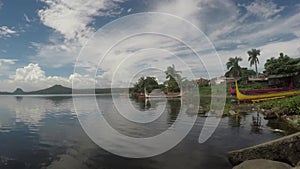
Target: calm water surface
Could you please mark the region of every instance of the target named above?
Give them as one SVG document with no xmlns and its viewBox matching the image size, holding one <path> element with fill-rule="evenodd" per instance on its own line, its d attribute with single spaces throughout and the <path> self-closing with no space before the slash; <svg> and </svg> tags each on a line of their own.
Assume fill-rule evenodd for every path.
<svg viewBox="0 0 300 169">
<path fill-rule="evenodd" d="M 257 113 L 253 112 L 242 113 L 240 118 L 230 117 L 224 117 L 216 131 L 210 139 L 203 144 L 198 144 L 198 137 L 206 117 L 199 116 L 193 128 L 187 137 L 179 144 L 168 152 L 158 156 L 146 159 L 130 159 L 117 156 L 110 153 L 100 148 L 90 140 L 81 127 L 74 109 L 72 97 L 53 96 L 49 97 L 28 97 L 0 96 L 0 169 L 103 169 L 178 169 L 182 168 L 187 169 L 198 169 L 217 168 L 224 169 L 232 167 L 228 161 L 226 155 L 228 151 L 250 146 L 280 137 L 284 134 L 282 133 L 273 133 L 272 128 L 282 128 L 280 123 L 276 121 L 265 121 L 259 113 L 262 127 L 257 127 L 253 125 L 257 117 Z M 168 129 L 176 119 L 180 108 L 180 100 L 170 100 L 166 101 L 166 108 L 162 115 L 152 123 L 144 125 L 139 125 L 125 120 L 118 115 L 112 107 L 112 98 L 109 96 L 98 96 L 96 100 L 106 104 L 106 112 L 104 115 L 115 129 L 124 134 L 134 137 L 139 137 L 152 136 L 160 133 Z M 157 101 L 147 102 L 132 101 L 132 106 L 140 111 L 154 111 L 164 103 L 158 100 Z M 82 97 L 81 99 L 88 101 L 91 97 Z M 288 131 L 289 134 L 294 131 Z"/>
</svg>

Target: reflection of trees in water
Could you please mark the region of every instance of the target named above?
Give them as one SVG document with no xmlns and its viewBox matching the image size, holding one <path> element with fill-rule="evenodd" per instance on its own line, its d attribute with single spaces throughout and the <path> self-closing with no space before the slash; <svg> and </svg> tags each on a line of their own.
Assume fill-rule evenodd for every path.
<svg viewBox="0 0 300 169">
<path fill-rule="evenodd" d="M 262 118 L 258 112 L 257 111 L 256 116 L 254 114 L 252 117 L 251 132 L 252 133 L 257 134 L 261 134 L 263 133 L 262 130 L 263 132 L 262 127 L 262 123 L 261 125 Z"/>
<path fill-rule="evenodd" d="M 199 104 L 202 108 L 204 112 L 202 113 L 205 113 L 209 111 L 210 110 L 211 98 L 212 97 L 201 97 L 201 95 L 199 101 L 201 102 Z"/>
<path fill-rule="evenodd" d="M 23 100 L 23 96 L 15 96 L 15 99 L 19 102 L 21 102 Z"/>
<path fill-rule="evenodd" d="M 181 108 L 181 100 L 179 99 L 167 99 L 166 112 L 168 115 L 168 120 L 167 118 L 168 123 L 172 123 L 176 120 Z M 143 110 L 149 110 L 150 108 L 154 108 L 154 109 L 158 107 L 159 103 L 164 101 L 166 100 L 154 99 L 150 101 L 150 99 L 136 99 L 138 100 L 134 100 L 138 103 L 140 109 Z"/>
<path fill-rule="evenodd" d="M 236 112 L 236 115 L 232 116 L 229 116 L 228 121 L 228 125 L 232 127 L 238 127 L 242 126 L 242 121 L 245 121 L 246 119 L 246 113 L 241 113 L 240 109 L 239 111 L 238 109 Z"/>
<path fill-rule="evenodd" d="M 167 122 L 168 124 L 172 124 L 176 119 L 180 111 L 181 105 L 181 100 L 179 99 L 166 99 L 168 100 L 162 99 L 136 99 L 138 100 L 134 100 L 138 103 L 140 109 L 143 110 L 155 109 L 163 102 L 167 101 L 166 108 L 164 114 L 166 113 L 167 117 Z"/>
<path fill-rule="evenodd" d="M 158 107 L 158 103 L 161 101 L 157 100 L 151 100 L 151 103 L 149 99 L 142 98 L 144 99 L 134 99 L 136 103 L 138 103 L 140 110 L 149 110 L 151 108 L 156 108 Z"/>
<path fill-rule="evenodd" d="M 168 123 L 172 123 L 176 120 L 181 108 L 181 100 L 179 99 L 168 99 L 167 104 L 168 102 L 167 106 L 168 114 Z"/>
</svg>

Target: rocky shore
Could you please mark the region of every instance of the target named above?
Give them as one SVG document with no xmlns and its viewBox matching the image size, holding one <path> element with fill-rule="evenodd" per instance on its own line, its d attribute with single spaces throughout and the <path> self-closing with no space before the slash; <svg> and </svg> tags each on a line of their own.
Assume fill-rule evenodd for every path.
<svg viewBox="0 0 300 169">
<path fill-rule="evenodd" d="M 234 169 L 250 168 L 257 169 L 262 168 L 283 169 L 287 168 L 288 169 L 294 167 L 299 167 L 300 157 L 300 132 L 287 136 L 268 142 L 251 147 L 238 150 L 229 152 L 228 155 L 229 160 L 234 167 Z"/>
</svg>

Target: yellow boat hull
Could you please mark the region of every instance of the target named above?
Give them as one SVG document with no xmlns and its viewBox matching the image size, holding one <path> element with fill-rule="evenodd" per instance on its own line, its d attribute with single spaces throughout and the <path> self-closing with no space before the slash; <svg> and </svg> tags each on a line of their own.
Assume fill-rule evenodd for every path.
<svg viewBox="0 0 300 169">
<path fill-rule="evenodd" d="M 237 81 L 235 81 L 236 89 L 236 95 L 239 101 L 240 100 L 267 100 L 268 98 L 272 99 L 270 98 L 280 98 L 288 96 L 296 95 L 300 94 L 300 90 L 285 91 L 281 92 L 268 93 L 253 95 L 248 95 L 242 94 L 239 90 L 238 86 Z"/>
</svg>

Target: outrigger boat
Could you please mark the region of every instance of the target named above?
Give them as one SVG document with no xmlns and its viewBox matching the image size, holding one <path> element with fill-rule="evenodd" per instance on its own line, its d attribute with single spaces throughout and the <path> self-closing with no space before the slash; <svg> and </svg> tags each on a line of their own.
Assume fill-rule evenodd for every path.
<svg viewBox="0 0 300 169">
<path fill-rule="evenodd" d="M 290 87 L 278 88 L 272 88 L 264 89 L 248 90 L 241 90 L 239 91 L 243 94 L 258 94 L 265 93 L 276 92 L 285 91 L 292 90 L 293 88 L 293 83 L 291 82 L 289 86 Z M 236 90 L 232 88 L 231 83 L 230 86 L 230 91 L 231 95 L 236 95 Z"/>
<path fill-rule="evenodd" d="M 266 93 L 251 95 L 247 95 L 240 92 L 239 90 L 237 81 L 235 81 L 236 91 L 236 95 L 238 99 L 238 100 L 251 101 L 257 101 L 268 100 L 272 99 L 281 98 L 289 96 L 297 95 L 300 94 L 300 90 L 293 90 L 277 92 L 270 93 Z"/>
</svg>

